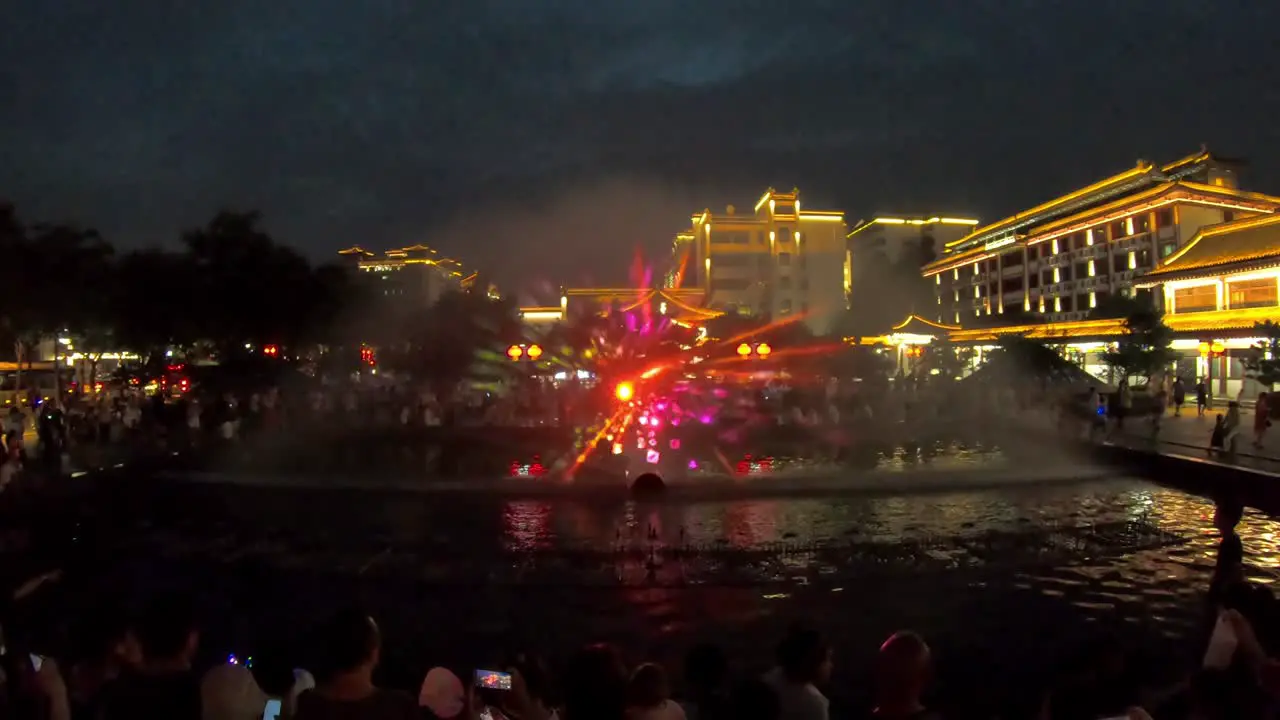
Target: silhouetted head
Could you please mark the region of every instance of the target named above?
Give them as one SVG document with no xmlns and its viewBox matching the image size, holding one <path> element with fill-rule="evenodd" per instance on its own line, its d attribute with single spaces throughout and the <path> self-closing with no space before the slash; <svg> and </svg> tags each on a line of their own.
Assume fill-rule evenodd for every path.
<svg viewBox="0 0 1280 720">
<path fill-rule="evenodd" d="M 1244 506 L 1240 500 L 1232 496 L 1224 496 L 1216 499 L 1214 513 L 1214 525 L 1224 537 L 1233 533 L 1236 527 L 1243 518 Z"/>
<path fill-rule="evenodd" d="M 626 671 L 620 656 L 612 646 L 605 644 L 595 644 L 582 649 L 571 658 L 563 679 L 564 701 L 564 716 L 568 720 L 614 720 L 621 717 L 625 707 Z"/>
<path fill-rule="evenodd" d="M 877 702 L 882 705 L 896 705 L 917 703 L 929 682 L 931 659 L 930 649 L 920 636 L 913 632 L 901 631 L 889 637 L 881 646 L 876 663 L 876 690 Z"/>
<path fill-rule="evenodd" d="M 199 634 L 193 606 L 186 597 L 178 595 L 166 595 L 152 601 L 138 622 L 137 635 L 145 663 L 164 663 L 173 662 L 189 664 L 197 649 Z"/>
<path fill-rule="evenodd" d="M 736 686 L 731 692 L 729 702 L 729 711 L 726 716 L 739 720 L 778 720 L 781 716 L 781 707 L 777 694 L 770 685 L 758 679 L 753 679 Z"/>
<path fill-rule="evenodd" d="M 693 647 L 685 657 L 684 672 L 685 681 L 694 695 L 703 695 L 713 693 L 722 689 L 728 677 L 728 660 L 724 652 L 718 645 L 704 644 Z"/>
<path fill-rule="evenodd" d="M 801 628 L 793 628 L 778 646 L 776 654 L 777 662 L 787 680 L 793 683 L 802 684 L 806 683 L 819 684 L 824 682 L 829 678 L 832 666 L 832 654 L 831 647 L 816 630 Z"/>
<path fill-rule="evenodd" d="M 627 704 L 632 707 L 639 708 L 654 708 L 660 706 L 670 698 L 670 688 L 666 672 L 661 666 L 653 663 L 645 663 L 636 668 L 632 674 L 627 687 Z"/>
<path fill-rule="evenodd" d="M 326 621 L 320 629 L 317 636 L 322 648 L 317 666 L 317 676 L 323 683 L 332 680 L 334 676 L 356 672 L 366 672 L 370 674 L 378 662 L 380 654 L 380 634 L 376 622 L 364 611 L 354 608 L 350 608 L 338 612 Z"/>
</svg>

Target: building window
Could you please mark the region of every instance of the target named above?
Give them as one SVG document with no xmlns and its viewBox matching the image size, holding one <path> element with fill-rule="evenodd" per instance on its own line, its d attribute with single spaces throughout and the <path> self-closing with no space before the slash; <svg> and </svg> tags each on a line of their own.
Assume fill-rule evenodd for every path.
<svg viewBox="0 0 1280 720">
<path fill-rule="evenodd" d="M 779 309 L 781 313 L 786 314 L 790 313 L 792 310 L 792 303 L 790 299 L 785 299 L 779 302 Z"/>
<path fill-rule="evenodd" d="M 782 290 L 790 290 L 792 285 L 791 278 L 786 276 L 778 278 L 778 288 Z"/>
<path fill-rule="evenodd" d="M 1250 280 L 1237 281 L 1228 283 L 1229 297 L 1229 308 L 1273 307 L 1277 305 L 1277 282 L 1275 278 L 1263 278 Z"/>
<path fill-rule="evenodd" d="M 1123 221 L 1117 221 L 1110 224 L 1110 237 L 1112 240 L 1120 238 L 1125 236 L 1126 223 Z"/>
<path fill-rule="evenodd" d="M 712 292 L 721 290 L 726 291 L 740 291 L 745 290 L 752 284 L 751 280 L 744 278 L 713 278 L 711 282 Z"/>
<path fill-rule="evenodd" d="M 1175 289 L 1173 295 L 1174 307 L 1172 312 L 1177 313 L 1217 310 L 1217 284 L 1208 284 L 1199 286 Z"/>
<path fill-rule="evenodd" d="M 1177 248 L 1176 243 L 1172 242 L 1161 244 L 1160 254 L 1161 252 L 1161 258 L 1165 258 L 1172 254 Z"/>
<path fill-rule="evenodd" d="M 792 236 L 790 228 L 786 226 L 777 228 L 777 239 L 781 242 L 786 242 L 791 240 Z"/>
<path fill-rule="evenodd" d="M 1161 228 L 1172 227 L 1174 223 L 1173 220 L 1173 212 L 1172 208 L 1166 207 L 1156 211 L 1155 218 L 1156 227 Z"/>
<path fill-rule="evenodd" d="M 1148 232 L 1150 229 L 1150 215 L 1147 213 L 1143 213 L 1130 219 L 1135 232 L 1139 234 Z"/>
<path fill-rule="evenodd" d="M 779 252 L 778 255 L 778 262 L 780 266 L 786 267 L 791 265 L 791 254 L 788 252 Z"/>
<path fill-rule="evenodd" d="M 745 231 L 721 231 L 711 234 L 711 244 L 749 244 L 750 233 Z"/>
<path fill-rule="evenodd" d="M 1235 219 L 1234 212 L 1231 210 L 1223 210 L 1223 222 L 1230 222 Z"/>
</svg>

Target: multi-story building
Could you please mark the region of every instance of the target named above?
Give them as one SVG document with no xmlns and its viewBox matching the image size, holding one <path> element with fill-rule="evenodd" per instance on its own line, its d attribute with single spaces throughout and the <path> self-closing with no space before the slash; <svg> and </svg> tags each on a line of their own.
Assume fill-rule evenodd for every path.
<svg viewBox="0 0 1280 720">
<path fill-rule="evenodd" d="M 971 218 L 933 215 L 915 216 L 889 215 L 879 215 L 871 219 L 859 221 L 847 236 L 854 269 L 871 264 L 859 261 L 879 252 L 890 263 L 897 264 L 904 258 L 933 258 L 940 254 L 945 245 L 957 241 L 972 231 L 979 221 Z"/>
<path fill-rule="evenodd" d="M 404 308 L 429 307 L 447 290 L 468 287 L 476 278 L 476 273 L 466 273 L 456 260 L 442 256 L 435 250 L 421 244 L 387 251 L 382 255 L 378 255 L 357 245 L 339 252 L 351 265 L 361 279 L 369 283 L 368 289 L 373 296 L 382 297 Z"/>
<path fill-rule="evenodd" d="M 674 247 L 674 271 L 668 278 L 668 286 L 680 288 L 702 288 L 708 308 L 773 320 L 800 313 L 813 331 L 824 334 L 846 308 L 850 278 L 843 212 L 802 209 L 799 190 L 783 193 L 769 188 L 749 213 L 739 213 L 730 205 L 722 215 L 705 210 L 692 216 L 691 228 L 676 236 Z"/>
<path fill-rule="evenodd" d="M 973 231 L 944 245 L 942 257 L 923 268 L 924 275 L 935 284 L 938 322 L 965 323 L 984 316 L 1038 314 L 1047 322 L 1079 321 L 1112 294 L 1129 294 L 1135 276 L 1150 270 L 1184 246 L 1202 227 L 1280 210 L 1280 198 L 1239 190 L 1240 162 L 1215 157 L 1205 150 L 1161 167 L 1141 160 L 1134 168 Z"/>
</svg>

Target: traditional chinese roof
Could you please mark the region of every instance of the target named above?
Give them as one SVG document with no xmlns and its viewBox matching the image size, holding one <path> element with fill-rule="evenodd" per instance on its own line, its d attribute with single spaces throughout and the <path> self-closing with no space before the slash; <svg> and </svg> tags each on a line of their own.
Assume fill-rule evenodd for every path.
<svg viewBox="0 0 1280 720">
<path fill-rule="evenodd" d="M 1182 202 L 1232 208 L 1245 211 L 1271 213 L 1280 208 L 1280 197 L 1180 180 L 1175 182 L 1165 182 L 1107 203 L 1092 206 L 1078 212 L 1037 225 L 1029 235 L 1016 237 L 1019 244 L 1034 244 L 1106 223 L 1133 213 L 1174 202 Z M 968 250 L 943 256 L 923 268 L 924 274 L 931 275 L 962 265 L 983 260 L 1006 251 L 1005 245 L 1015 241 L 1009 240 L 997 247 L 978 246 Z"/>
<path fill-rule="evenodd" d="M 1096 319 L 1079 321 L 957 330 L 948 334 L 952 342 L 995 342 L 1003 335 L 1019 335 L 1050 343 L 1113 338 L 1126 333 L 1124 318 Z M 1164 315 L 1163 319 L 1166 325 L 1177 334 L 1192 336 L 1208 332 L 1251 331 L 1257 323 L 1269 320 L 1280 321 L 1280 308 L 1274 307 L 1246 308 Z"/>
<path fill-rule="evenodd" d="M 891 333 L 926 335 L 939 335 L 959 330 L 961 326 L 943 324 L 928 320 L 916 314 L 911 314 L 905 320 L 892 328 Z"/>
<path fill-rule="evenodd" d="M 1280 214 L 1269 214 L 1206 227 L 1195 234 L 1190 241 L 1166 260 L 1161 266 L 1142 276 L 1135 284 L 1139 287 L 1149 287 L 1171 280 L 1218 274 L 1225 271 L 1274 266 L 1280 263 Z"/>
</svg>

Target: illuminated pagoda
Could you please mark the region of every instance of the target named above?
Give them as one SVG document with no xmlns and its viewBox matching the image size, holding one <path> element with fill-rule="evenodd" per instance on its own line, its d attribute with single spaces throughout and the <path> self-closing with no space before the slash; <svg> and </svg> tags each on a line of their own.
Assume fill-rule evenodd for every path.
<svg viewBox="0 0 1280 720">
<path fill-rule="evenodd" d="M 372 284 L 375 293 L 408 306 L 429 307 L 444 293 L 451 289 L 468 289 L 477 279 L 477 273 L 466 271 L 458 261 L 441 255 L 433 248 L 418 244 L 386 251 L 380 255 L 356 245 L 338 252 L 357 273 L 357 277 Z"/>
</svg>

